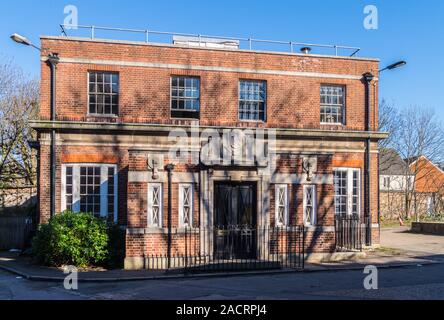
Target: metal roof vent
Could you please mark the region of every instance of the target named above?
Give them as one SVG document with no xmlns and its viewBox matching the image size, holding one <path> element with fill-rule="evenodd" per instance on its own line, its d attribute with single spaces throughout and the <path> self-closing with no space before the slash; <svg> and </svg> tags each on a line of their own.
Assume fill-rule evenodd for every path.
<svg viewBox="0 0 444 320">
<path fill-rule="evenodd" d="M 190 36 L 177 36 L 176 34 L 173 38 L 173 44 L 178 45 L 183 45 L 196 47 L 213 48 L 222 48 L 235 49 L 239 49 L 240 41 L 236 40 L 219 38 L 200 37 Z"/>
<path fill-rule="evenodd" d="M 310 54 L 310 53 L 312 49 L 309 47 L 304 47 L 300 49 L 301 53 L 306 54 Z"/>
</svg>

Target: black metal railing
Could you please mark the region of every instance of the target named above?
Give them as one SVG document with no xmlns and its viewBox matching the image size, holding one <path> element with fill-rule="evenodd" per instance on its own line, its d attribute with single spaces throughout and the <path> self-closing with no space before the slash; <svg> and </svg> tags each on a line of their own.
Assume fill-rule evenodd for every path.
<svg viewBox="0 0 444 320">
<path fill-rule="evenodd" d="M 222 227 L 207 227 L 185 228 L 176 232 L 173 236 L 173 247 L 170 254 L 159 254 L 149 255 L 147 259 L 147 269 L 166 270 L 172 272 L 182 272 L 186 273 L 243 271 L 263 269 L 303 269 L 305 252 L 305 228 L 301 226 L 277 227 L 220 226 Z"/>
<path fill-rule="evenodd" d="M 365 233 L 365 226 L 362 222 L 359 216 L 337 216 L 335 219 L 336 248 L 336 251 L 362 251 Z"/>
</svg>

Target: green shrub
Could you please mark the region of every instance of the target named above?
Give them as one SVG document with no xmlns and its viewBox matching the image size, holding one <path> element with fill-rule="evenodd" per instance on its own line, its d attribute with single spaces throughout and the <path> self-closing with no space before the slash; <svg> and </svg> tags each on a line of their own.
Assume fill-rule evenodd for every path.
<svg viewBox="0 0 444 320">
<path fill-rule="evenodd" d="M 102 263 L 108 258 L 108 236 L 106 223 L 102 220 L 88 213 L 75 213 L 66 211 L 51 218 L 48 224 L 42 225 L 39 228 L 32 244 L 32 251 L 35 262 L 44 265 L 50 266 L 73 265 L 79 267 L 83 267 L 91 265 L 97 265 Z"/>
</svg>

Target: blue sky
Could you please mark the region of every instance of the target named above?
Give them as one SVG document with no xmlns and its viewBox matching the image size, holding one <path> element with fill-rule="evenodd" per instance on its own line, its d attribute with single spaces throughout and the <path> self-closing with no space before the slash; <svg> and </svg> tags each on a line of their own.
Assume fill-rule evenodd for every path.
<svg viewBox="0 0 444 320">
<path fill-rule="evenodd" d="M 82 1 L 46 0 L 37 1 L 28 0 L 0 1 L 0 58 L 11 58 L 29 74 L 39 76 L 38 51 L 14 44 L 9 38 L 10 33 L 19 32 L 37 43 L 40 35 L 59 35 L 59 26 L 65 18 L 63 11 L 65 6 L 71 4 L 77 6 L 79 13 L 79 24 L 122 27 L 193 33 L 248 37 L 316 43 L 343 44 L 362 48 L 361 55 L 380 58 L 381 67 L 401 59 L 409 62 L 407 66 L 393 71 L 383 72 L 380 84 L 380 97 L 403 107 L 413 104 L 435 109 L 440 118 L 444 121 L 444 107 L 442 95 L 444 91 L 444 19 L 444 0 L 419 1 L 415 0 L 390 0 L 378 1 L 362 0 L 262 1 L 258 0 L 226 1 L 160 1 L 106 0 Z M 379 30 L 366 30 L 363 26 L 364 15 L 363 10 L 366 5 L 376 5 L 379 13 Z"/>
</svg>

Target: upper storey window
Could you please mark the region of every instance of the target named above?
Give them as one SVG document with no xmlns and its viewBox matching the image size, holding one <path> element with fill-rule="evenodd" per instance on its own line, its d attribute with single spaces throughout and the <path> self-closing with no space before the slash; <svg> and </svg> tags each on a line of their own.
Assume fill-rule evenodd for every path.
<svg viewBox="0 0 444 320">
<path fill-rule="evenodd" d="M 171 117 L 176 118 L 186 118 L 199 119 L 200 103 L 200 79 L 196 77 L 174 76 L 171 79 Z"/>
<path fill-rule="evenodd" d="M 242 120 L 265 121 L 266 117 L 266 81 L 261 81 L 241 80 L 239 84 L 240 87 L 239 92 L 239 119 Z"/>
<path fill-rule="evenodd" d="M 345 94 L 345 88 L 342 86 L 322 85 L 320 94 L 321 96 L 321 123 L 336 124 L 344 124 Z"/>
<path fill-rule="evenodd" d="M 103 72 L 89 72 L 89 115 L 118 115 L 119 86 L 119 76 L 117 73 Z"/>
</svg>

